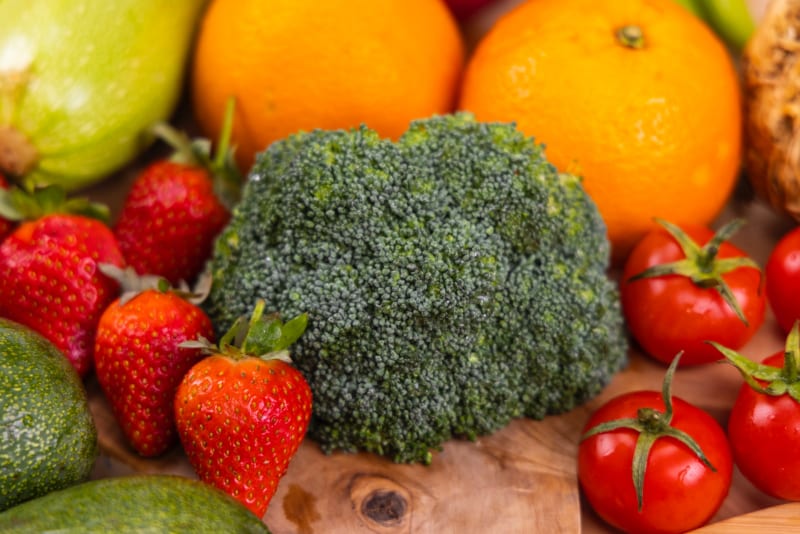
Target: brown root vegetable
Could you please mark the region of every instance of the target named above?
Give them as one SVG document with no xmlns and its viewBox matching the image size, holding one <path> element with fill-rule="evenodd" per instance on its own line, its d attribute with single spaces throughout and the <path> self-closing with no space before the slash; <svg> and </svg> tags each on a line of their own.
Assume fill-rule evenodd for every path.
<svg viewBox="0 0 800 534">
<path fill-rule="evenodd" d="M 771 0 L 767 6 L 762 19 L 743 51 L 742 60 L 745 101 L 744 132 L 746 141 L 745 166 L 749 180 L 758 194 L 774 208 L 800 221 L 800 0 Z"/>
</svg>

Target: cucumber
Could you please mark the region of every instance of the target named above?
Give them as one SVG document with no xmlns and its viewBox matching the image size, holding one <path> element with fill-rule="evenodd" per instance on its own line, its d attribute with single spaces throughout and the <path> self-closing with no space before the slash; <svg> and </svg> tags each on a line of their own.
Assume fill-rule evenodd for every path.
<svg viewBox="0 0 800 534">
<path fill-rule="evenodd" d="M 87 480 L 98 456 L 97 433 L 88 404 L 85 389 L 77 373 L 67 359 L 52 343 L 31 329 L 5 319 L 0 319 L 0 510 L 4 510 L 16 504 Z"/>
<path fill-rule="evenodd" d="M 61 534 L 74 533 L 157 533 L 168 532 L 198 534 L 270 533 L 267 526 L 241 503 L 215 487 L 196 480 L 174 475 L 141 474 L 128 476 L 93 480 L 32 500 L 0 513 L 0 533 L 20 533 L 31 534 L 56 531 Z"/>
</svg>

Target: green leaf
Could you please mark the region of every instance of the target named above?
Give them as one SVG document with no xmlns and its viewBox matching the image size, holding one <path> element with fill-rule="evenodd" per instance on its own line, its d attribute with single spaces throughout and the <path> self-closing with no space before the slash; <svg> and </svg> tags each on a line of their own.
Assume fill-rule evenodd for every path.
<svg viewBox="0 0 800 534">
<path fill-rule="evenodd" d="M 281 330 L 281 336 L 274 348 L 271 350 L 282 350 L 287 349 L 299 339 L 305 331 L 308 323 L 308 313 L 302 313 L 284 324 Z"/>
<path fill-rule="evenodd" d="M 281 337 L 281 321 L 277 318 L 265 319 L 251 325 L 246 341 L 248 350 L 256 354 L 263 354 L 275 350 L 274 348 Z"/>
</svg>

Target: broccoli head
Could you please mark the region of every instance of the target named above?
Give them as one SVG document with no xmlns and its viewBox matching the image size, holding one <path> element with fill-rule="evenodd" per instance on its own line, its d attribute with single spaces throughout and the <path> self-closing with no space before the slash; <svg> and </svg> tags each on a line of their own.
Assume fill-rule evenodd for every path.
<svg viewBox="0 0 800 534">
<path fill-rule="evenodd" d="M 569 410 L 597 394 L 626 362 L 627 344 L 616 285 L 607 277 L 610 249 L 603 220 L 576 176 L 560 173 L 546 160 L 542 147 L 509 124 L 477 122 L 471 114 L 457 113 L 414 122 L 398 141 L 387 140 L 365 127 L 348 130 L 302 132 L 276 142 L 259 155 L 229 225 L 219 236 L 210 266 L 214 282 L 205 306 L 220 330 L 251 309 L 255 298 L 264 298 L 272 308 L 290 316 L 308 311 L 308 328 L 291 355 L 313 389 L 314 405 L 309 435 L 326 450 L 368 450 L 402 462 L 431 462 L 432 452 L 453 436 L 471 438 L 496 431 L 518 417 L 540 418 Z"/>
</svg>

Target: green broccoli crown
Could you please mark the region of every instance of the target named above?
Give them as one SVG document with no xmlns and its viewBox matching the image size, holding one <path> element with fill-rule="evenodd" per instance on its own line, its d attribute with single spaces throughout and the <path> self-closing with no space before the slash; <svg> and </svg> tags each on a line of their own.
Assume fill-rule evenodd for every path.
<svg viewBox="0 0 800 534">
<path fill-rule="evenodd" d="M 478 123 L 470 114 L 462 113 L 416 121 L 396 143 L 366 128 L 300 133 L 275 143 L 259 155 L 229 226 L 220 234 L 211 264 L 214 283 L 205 306 L 216 325 L 223 329 L 250 310 L 259 296 L 287 316 L 309 312 L 308 329 L 292 350 L 295 363 L 308 380 L 314 395 L 314 411 L 309 433 L 325 450 L 366 450 L 391 457 L 395 462 L 431 461 L 431 451 L 455 435 L 471 438 L 497 430 L 518 417 L 538 418 L 568 410 L 596 395 L 626 361 L 627 345 L 616 285 L 607 277 L 609 247 L 602 219 L 576 177 L 558 172 L 545 158 L 542 148 L 510 124 Z"/>
</svg>

